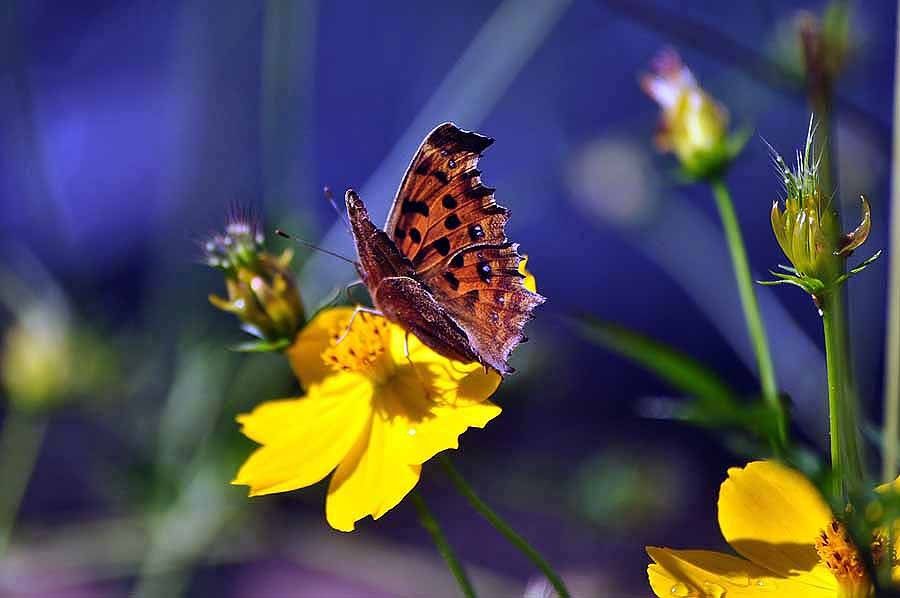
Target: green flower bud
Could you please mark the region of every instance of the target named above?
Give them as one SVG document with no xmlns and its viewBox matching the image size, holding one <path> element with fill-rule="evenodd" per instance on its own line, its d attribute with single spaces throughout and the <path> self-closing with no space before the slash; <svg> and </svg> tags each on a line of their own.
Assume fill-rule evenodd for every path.
<svg viewBox="0 0 900 598">
<path fill-rule="evenodd" d="M 838 215 L 832 204 L 832 198 L 824 194 L 820 186 L 818 157 L 814 158 L 812 144 L 814 127 L 811 119 L 804 151 L 798 154 L 796 167 L 793 171 L 780 155 L 773 151 L 773 159 L 785 187 L 784 208 L 774 201 L 770 215 L 772 228 L 779 245 L 793 267 L 781 267 L 786 272 L 772 272 L 778 279 L 763 284 L 793 284 L 806 290 L 818 303 L 824 293 L 828 293 L 862 270 L 879 256 L 879 252 L 849 272 L 845 272 L 846 259 L 867 240 L 871 227 L 871 207 L 865 197 L 861 197 L 862 218 L 858 227 L 849 233 L 842 234 Z"/>
<path fill-rule="evenodd" d="M 255 221 L 244 216 L 231 219 L 224 234 L 215 236 L 205 243 L 206 263 L 221 270 L 225 276 L 227 299 L 211 294 L 208 299 L 214 306 L 237 316 L 242 323 L 242 329 L 266 342 L 251 347 L 256 350 L 277 349 L 289 345 L 304 322 L 304 311 L 301 299 L 289 267 L 293 254 L 289 249 L 277 257 L 263 250 L 264 237 Z"/>
</svg>

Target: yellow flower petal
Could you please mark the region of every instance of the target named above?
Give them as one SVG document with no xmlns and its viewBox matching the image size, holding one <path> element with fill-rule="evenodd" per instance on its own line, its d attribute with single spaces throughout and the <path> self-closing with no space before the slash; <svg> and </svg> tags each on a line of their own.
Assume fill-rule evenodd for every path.
<svg viewBox="0 0 900 598">
<path fill-rule="evenodd" d="M 470 427 L 482 428 L 501 412 L 500 408 L 489 401 L 484 400 L 497 385 L 489 384 L 482 388 L 483 392 L 476 400 L 472 397 L 458 398 L 459 393 L 449 390 L 442 396 L 426 397 L 418 376 L 414 371 L 409 370 L 397 374 L 390 384 L 383 387 L 378 391 L 377 402 L 386 433 L 392 436 L 390 444 L 394 450 L 394 458 L 408 464 L 421 464 L 443 450 L 458 448 L 458 437 Z"/>
<path fill-rule="evenodd" d="M 518 271 L 526 277 L 523 280 L 523 285 L 529 290 L 533 292 L 537 292 L 536 285 L 536 279 L 527 268 L 528 255 L 524 255 L 518 266 Z"/>
<path fill-rule="evenodd" d="M 370 514 L 376 520 L 400 502 L 418 481 L 421 469 L 420 465 L 411 465 L 397 461 L 394 457 L 395 447 L 391 446 L 392 435 L 388 431 L 383 419 L 377 415 L 369 419 L 368 429 L 360 436 L 347 458 L 342 461 L 331 480 L 326 501 L 326 518 L 331 526 L 340 531 L 352 531 L 357 521 Z"/>
<path fill-rule="evenodd" d="M 322 310 L 304 327 L 286 353 L 291 366 L 304 388 L 308 388 L 312 385 L 320 382 L 335 373 L 332 367 L 323 362 L 322 354 L 327 349 L 336 330 L 341 331 L 345 329 L 354 309 L 347 307 L 338 307 Z"/>
<path fill-rule="evenodd" d="M 736 598 L 764 596 L 781 596 L 795 598 L 835 598 L 837 591 L 836 582 L 831 577 L 831 585 L 822 585 L 818 577 L 806 574 L 789 577 L 776 576 L 766 569 L 741 558 L 711 551 L 693 550 L 672 550 L 648 546 L 647 551 L 655 563 L 648 566 L 648 576 L 650 584 L 657 597 L 664 598 L 702 596 Z"/>
<path fill-rule="evenodd" d="M 794 470 L 773 461 L 757 461 L 740 468 L 729 469 L 727 478 L 721 486 L 718 504 L 719 525 L 725 538 L 738 553 L 755 563 L 781 575 L 811 571 L 824 588 L 834 583 L 834 577 L 820 563 L 814 544 L 817 535 L 833 520 L 832 512 L 818 491 L 806 477 Z"/>
<path fill-rule="evenodd" d="M 404 379 L 403 384 L 407 384 L 411 390 L 415 387 L 421 388 L 426 382 L 434 399 L 441 403 L 454 405 L 476 403 L 483 401 L 490 397 L 497 388 L 502 380 L 499 374 L 477 363 L 464 363 L 447 359 L 426 346 L 413 335 L 409 335 L 408 342 L 409 358 L 406 354 L 407 341 L 404 329 L 395 325 L 391 325 L 390 354 L 398 369 L 398 377 Z M 410 363 L 415 370 L 411 369 Z"/>
<path fill-rule="evenodd" d="M 264 445 L 250 456 L 240 469 L 232 484 L 249 485 L 251 496 L 288 491 L 311 485 L 323 479 L 348 453 L 361 434 L 371 414 L 371 385 L 357 378 L 343 376 L 332 378 L 310 389 L 308 396 L 301 399 L 274 401 L 262 404 L 252 412 L 238 417 L 246 436 Z"/>
<path fill-rule="evenodd" d="M 893 490 L 893 491 L 900 494 L 900 477 L 892 482 L 882 484 L 876 487 L 875 491 L 883 494 Z"/>
</svg>

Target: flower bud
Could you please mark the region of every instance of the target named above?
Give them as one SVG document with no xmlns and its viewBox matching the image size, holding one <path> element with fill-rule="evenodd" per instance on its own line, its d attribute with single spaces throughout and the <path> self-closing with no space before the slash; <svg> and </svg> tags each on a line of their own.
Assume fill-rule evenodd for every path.
<svg viewBox="0 0 900 598">
<path fill-rule="evenodd" d="M 10 400 L 17 409 L 28 411 L 40 410 L 51 404 L 60 402 L 67 392 L 74 365 L 68 321 L 64 315 L 46 307 L 37 305 L 24 311 L 21 316 L 6 332 L 3 342 L 2 367 L 2 381 Z"/>
<path fill-rule="evenodd" d="M 717 102 L 699 86 L 691 71 L 682 63 L 677 53 L 668 50 L 661 53 L 653 62 L 654 73 L 645 75 L 641 79 L 641 88 L 659 104 L 662 110 L 661 120 L 655 141 L 661 151 L 674 153 L 688 177 L 698 179 L 707 179 L 720 175 L 743 146 L 745 137 L 741 135 L 730 137 L 728 133 L 728 114 L 726 109 Z"/>
<path fill-rule="evenodd" d="M 814 128 L 811 120 L 805 148 L 802 153 L 798 153 L 796 167 L 793 171 L 773 149 L 773 159 L 779 173 L 782 177 L 785 190 L 784 207 L 780 208 L 778 200 L 773 203 L 770 216 L 774 234 L 784 254 L 792 264 L 792 268 L 784 268 L 788 273 L 773 273 L 779 280 L 764 284 L 793 284 L 806 290 L 816 300 L 862 270 L 879 256 L 879 252 L 848 272 L 844 272 L 846 259 L 867 240 L 871 227 L 871 208 L 865 197 L 861 197 L 862 218 L 858 228 L 846 234 L 841 234 L 839 217 L 832 205 L 832 198 L 824 194 L 820 186 L 818 158 L 813 156 L 812 144 Z"/>
<path fill-rule="evenodd" d="M 827 84 L 836 79 L 843 69 L 849 56 L 854 51 L 853 42 L 850 32 L 850 8 L 845 1 L 832 1 L 825 9 L 821 17 L 809 11 L 802 11 L 796 16 L 795 25 L 803 54 L 807 77 L 816 85 Z"/>
<path fill-rule="evenodd" d="M 77 397 L 96 396 L 99 389 L 107 389 L 116 380 L 117 366 L 114 352 L 104 339 L 82 324 L 73 322 L 66 305 L 60 301 L 35 299 L 17 307 L 14 320 L 4 334 L 0 359 L 0 377 L 5 392 L 13 407 L 24 412 L 36 412 L 47 411 Z"/>
<path fill-rule="evenodd" d="M 208 299 L 217 308 L 234 314 L 241 320 L 243 329 L 267 343 L 254 348 L 280 348 L 290 343 L 304 322 L 304 311 L 301 299 L 289 267 L 293 254 L 289 249 L 276 257 L 263 249 L 264 238 L 256 222 L 245 216 L 231 218 L 224 234 L 214 236 L 204 244 L 206 264 L 221 270 L 225 276 L 227 299 L 211 294 Z"/>
</svg>

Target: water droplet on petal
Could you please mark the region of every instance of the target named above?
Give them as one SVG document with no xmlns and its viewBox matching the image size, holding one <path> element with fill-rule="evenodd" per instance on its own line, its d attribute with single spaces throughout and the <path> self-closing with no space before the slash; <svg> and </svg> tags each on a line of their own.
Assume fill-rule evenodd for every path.
<svg viewBox="0 0 900 598">
<path fill-rule="evenodd" d="M 687 598 L 692 595 L 692 591 L 688 586 L 683 583 L 678 582 L 670 588 L 670 593 L 674 596 L 681 598 Z"/>
<path fill-rule="evenodd" d="M 704 590 L 704 595 L 710 598 L 724 598 L 726 595 L 726 591 L 724 587 L 718 584 L 711 582 L 705 582 L 703 586 Z"/>
<path fill-rule="evenodd" d="M 417 430 L 414 428 L 409 428 L 407 432 L 408 435 L 410 436 L 414 436 L 417 434 Z"/>
<path fill-rule="evenodd" d="M 754 584 L 755 588 L 760 591 L 764 591 L 768 592 L 775 591 L 777 588 L 776 584 L 774 581 L 766 579 L 757 579 Z"/>
</svg>

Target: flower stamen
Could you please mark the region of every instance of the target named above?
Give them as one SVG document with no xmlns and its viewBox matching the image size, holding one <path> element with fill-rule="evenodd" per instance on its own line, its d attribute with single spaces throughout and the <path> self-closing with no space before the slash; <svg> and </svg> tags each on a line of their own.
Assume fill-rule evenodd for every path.
<svg viewBox="0 0 900 598">
<path fill-rule="evenodd" d="M 322 354 L 323 361 L 336 371 L 361 373 L 377 381 L 384 381 L 393 369 L 390 358 L 385 358 L 390 339 L 388 322 L 385 318 L 371 315 L 360 310 L 351 321 L 338 323 L 332 331 L 329 346 Z"/>
<path fill-rule="evenodd" d="M 833 519 L 831 523 L 824 529 L 816 540 L 815 547 L 820 560 L 833 574 L 841 587 L 844 596 L 853 597 L 867 595 L 869 584 L 867 575 L 861 555 L 849 535 L 844 525 L 838 519 Z"/>
</svg>

